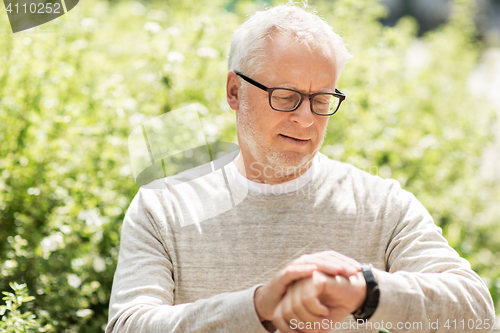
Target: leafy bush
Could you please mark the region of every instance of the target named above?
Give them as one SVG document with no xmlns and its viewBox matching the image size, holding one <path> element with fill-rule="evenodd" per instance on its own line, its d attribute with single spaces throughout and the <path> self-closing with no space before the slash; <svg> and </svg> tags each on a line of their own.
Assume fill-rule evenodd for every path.
<svg viewBox="0 0 500 333">
<path fill-rule="evenodd" d="M 184 6 L 147 8 L 139 3 L 120 3 L 115 6 L 105 2 L 83 2 L 67 15 L 51 24 L 56 33 L 0 35 L 0 214 L 1 218 L 0 239 L 0 290 L 7 290 L 9 282 L 16 281 L 26 283 L 34 299 L 34 313 L 42 319 L 41 311 L 48 311 L 50 321 L 57 332 L 101 332 L 107 321 L 107 311 L 112 280 L 118 254 L 120 225 L 127 207 L 138 188 L 134 183 L 128 158 L 127 138 L 131 130 L 148 118 L 185 103 L 199 102 L 214 110 L 218 109 L 224 89 L 225 45 L 218 43 L 238 21 L 227 13 L 226 26 L 218 27 L 211 19 L 219 9 L 218 4 L 196 5 L 200 12 L 190 12 Z"/>
<path fill-rule="evenodd" d="M 14 293 L 4 292 L 2 293 L 6 296 L 2 298 L 7 304 L 0 306 L 0 316 L 2 316 L 2 320 L 0 322 L 0 331 L 7 333 L 41 332 L 46 332 L 50 325 L 42 327 L 34 315 L 29 311 L 21 311 L 20 308 L 23 304 L 33 301 L 34 297 L 28 295 L 27 288 L 25 284 L 20 285 L 16 283 L 11 283 L 10 286 L 13 289 Z"/>
<path fill-rule="evenodd" d="M 246 15 L 263 6 L 249 1 L 234 1 L 228 4 L 222 1 L 107 2 L 86 0 L 65 16 L 39 28 L 53 33 L 0 35 L 0 290 L 9 290 L 10 282 L 23 282 L 35 298 L 27 305 L 33 314 L 9 312 L 9 318 L 22 318 L 51 332 L 100 332 L 105 327 L 112 279 L 118 254 L 120 226 L 129 203 L 138 189 L 134 183 L 128 158 L 127 137 L 134 128 L 149 118 L 190 103 L 201 103 L 210 111 L 205 114 L 206 132 L 211 140 L 236 141 L 234 115 L 225 101 L 226 59 L 231 34 Z M 470 1 L 457 1 L 455 14 L 449 23 L 420 40 L 416 40 L 416 23 L 407 17 L 393 27 L 384 27 L 377 21 L 386 12 L 383 6 L 370 0 L 310 1 L 345 38 L 354 57 L 337 85 L 348 96 L 340 111 L 330 119 L 327 136 L 322 151 L 329 156 L 398 180 L 427 206 L 453 246 L 472 263 L 473 268 L 486 280 L 496 301 L 500 300 L 499 240 L 493 237 L 499 230 L 495 205 L 499 198 L 498 187 L 484 182 L 477 174 L 482 149 L 491 136 L 492 113 L 488 105 L 466 93 L 466 80 L 478 57 L 479 49 L 473 38 L 473 26 L 466 13 Z M 0 15 L 0 27 L 7 26 L 6 15 Z M 416 65 L 408 66 L 416 53 Z"/>
</svg>

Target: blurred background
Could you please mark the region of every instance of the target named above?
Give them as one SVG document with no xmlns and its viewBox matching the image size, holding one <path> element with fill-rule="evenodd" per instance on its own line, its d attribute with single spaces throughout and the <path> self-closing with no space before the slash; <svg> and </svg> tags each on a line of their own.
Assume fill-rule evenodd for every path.
<svg viewBox="0 0 500 333">
<path fill-rule="evenodd" d="M 6 294 L 0 305 L 0 332 L 103 332 L 106 324 L 111 285 L 118 255 L 121 223 L 128 206 L 138 189 L 133 178 L 126 139 L 133 129 L 147 120 L 190 103 L 201 103 L 206 109 L 202 116 L 208 141 L 236 142 L 235 118 L 225 99 L 226 61 L 232 32 L 250 13 L 284 1 L 190 0 L 113 1 L 85 0 L 63 17 L 25 32 L 12 34 L 4 7 L 0 11 L 0 290 Z M 337 86 L 348 96 L 341 109 L 330 120 L 322 152 L 332 158 L 349 163 L 384 178 L 395 178 L 426 206 L 450 243 L 485 281 L 500 313 L 500 122 L 500 0 L 382 0 L 312 0 L 308 2 L 345 40 L 353 56 Z"/>
<path fill-rule="evenodd" d="M 449 0 L 382 0 L 382 2 L 389 10 L 389 14 L 382 18 L 381 21 L 384 25 L 394 26 L 402 16 L 409 15 L 413 17 L 418 21 L 419 25 L 418 35 L 421 36 L 427 32 L 434 29 L 447 22 L 453 10 L 453 1 Z M 490 46 L 500 46 L 500 0 L 475 0 L 473 10 L 470 14 L 476 26 L 475 36 L 485 42 Z"/>
</svg>

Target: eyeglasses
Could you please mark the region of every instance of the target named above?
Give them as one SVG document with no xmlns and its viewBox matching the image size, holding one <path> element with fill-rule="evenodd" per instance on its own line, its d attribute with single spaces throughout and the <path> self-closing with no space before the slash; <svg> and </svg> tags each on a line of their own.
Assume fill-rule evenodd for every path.
<svg viewBox="0 0 500 333">
<path fill-rule="evenodd" d="M 238 72 L 234 72 L 239 76 L 249 83 L 269 93 L 269 103 L 272 109 L 284 112 L 291 112 L 296 110 L 301 104 L 305 97 L 309 98 L 311 111 L 315 114 L 323 116 L 330 116 L 336 113 L 342 102 L 346 97 L 342 92 L 335 88 L 335 93 L 326 93 L 304 94 L 292 89 L 275 87 L 267 87 L 261 84 Z"/>
</svg>

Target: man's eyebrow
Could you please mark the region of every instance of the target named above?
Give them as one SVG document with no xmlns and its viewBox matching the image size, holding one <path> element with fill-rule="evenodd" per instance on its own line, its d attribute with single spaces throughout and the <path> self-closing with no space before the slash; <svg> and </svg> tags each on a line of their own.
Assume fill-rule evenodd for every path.
<svg viewBox="0 0 500 333">
<path fill-rule="evenodd" d="M 298 88 L 292 84 L 282 84 L 284 85 L 272 86 L 274 87 L 281 88 L 285 88 L 295 90 L 299 92 L 307 94 L 324 93 L 335 93 L 335 86 L 333 89 L 327 88 L 322 88 L 316 91 L 305 91 L 300 89 L 296 89 Z"/>
</svg>

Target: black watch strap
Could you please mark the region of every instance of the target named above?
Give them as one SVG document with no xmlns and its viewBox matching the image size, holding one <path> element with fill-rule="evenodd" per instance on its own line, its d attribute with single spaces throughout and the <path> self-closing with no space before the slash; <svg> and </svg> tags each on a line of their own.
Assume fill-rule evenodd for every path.
<svg viewBox="0 0 500 333">
<path fill-rule="evenodd" d="M 365 279 L 366 283 L 366 297 L 364 302 L 360 309 L 359 309 L 352 314 L 356 320 L 360 319 L 365 320 L 369 319 L 375 311 L 378 305 L 380 294 L 379 288 L 372 270 L 373 265 L 369 264 L 362 264 L 361 271 Z"/>
</svg>

